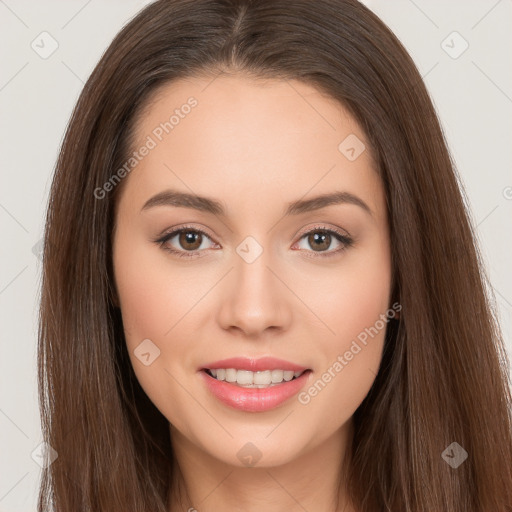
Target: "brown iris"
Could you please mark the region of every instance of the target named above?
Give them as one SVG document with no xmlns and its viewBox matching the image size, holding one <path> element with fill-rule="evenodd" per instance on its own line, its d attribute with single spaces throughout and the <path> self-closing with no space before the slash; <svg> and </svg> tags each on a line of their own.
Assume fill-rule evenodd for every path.
<svg viewBox="0 0 512 512">
<path fill-rule="evenodd" d="M 202 240 L 202 234 L 192 231 L 183 231 L 179 236 L 179 242 L 182 247 L 188 249 L 192 250 L 196 250 L 200 247 Z M 187 244 L 191 244 L 193 246 L 187 246 Z"/>
<path fill-rule="evenodd" d="M 308 236 L 308 242 L 312 248 L 317 248 L 321 250 L 328 249 L 330 245 L 331 241 L 331 235 L 325 231 L 317 231 Z"/>
</svg>

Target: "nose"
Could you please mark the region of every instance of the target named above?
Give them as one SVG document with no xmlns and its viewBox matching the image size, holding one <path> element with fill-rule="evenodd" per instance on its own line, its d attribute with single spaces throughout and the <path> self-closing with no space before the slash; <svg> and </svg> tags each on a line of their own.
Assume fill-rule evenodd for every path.
<svg viewBox="0 0 512 512">
<path fill-rule="evenodd" d="M 248 337 L 260 337 L 265 336 L 265 331 L 279 331 L 286 330 L 291 322 L 293 294 L 286 285 L 286 279 L 279 275 L 279 268 L 270 259 L 270 251 L 263 250 L 262 254 L 254 261 L 250 262 L 235 254 L 233 269 L 224 281 L 221 291 L 221 304 L 218 321 L 223 329 L 242 332 Z"/>
</svg>

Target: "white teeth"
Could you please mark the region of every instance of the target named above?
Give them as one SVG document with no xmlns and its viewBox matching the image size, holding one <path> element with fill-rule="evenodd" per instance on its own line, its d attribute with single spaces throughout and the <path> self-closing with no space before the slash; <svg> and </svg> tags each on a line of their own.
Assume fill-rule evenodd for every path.
<svg viewBox="0 0 512 512">
<path fill-rule="evenodd" d="M 282 382 L 282 381 L 284 377 L 284 371 L 282 370 L 272 370 L 271 373 L 271 378 L 272 383 L 277 383 Z"/>
<path fill-rule="evenodd" d="M 226 369 L 215 369 L 209 370 L 212 376 L 218 380 L 233 383 L 243 387 L 258 388 L 263 388 L 290 381 L 295 377 L 296 378 L 300 376 L 303 372 L 301 371 L 268 370 L 255 372 L 244 370 L 238 370 L 231 368 Z"/>
<path fill-rule="evenodd" d="M 253 372 L 249 371 L 242 370 L 238 370 L 237 373 L 236 378 L 236 382 L 241 385 L 249 385 L 254 383 L 253 380 Z"/>
<path fill-rule="evenodd" d="M 237 370 L 233 369 L 226 369 L 225 372 L 225 380 L 228 382 L 236 382 L 237 380 Z"/>
<path fill-rule="evenodd" d="M 294 376 L 294 372 L 292 371 L 284 371 L 284 380 L 287 381 L 288 381 L 292 380 Z"/>
<path fill-rule="evenodd" d="M 271 371 L 269 370 L 265 370 L 267 371 L 262 371 L 254 373 L 253 376 L 253 383 L 259 385 L 268 385 L 271 381 Z"/>
</svg>

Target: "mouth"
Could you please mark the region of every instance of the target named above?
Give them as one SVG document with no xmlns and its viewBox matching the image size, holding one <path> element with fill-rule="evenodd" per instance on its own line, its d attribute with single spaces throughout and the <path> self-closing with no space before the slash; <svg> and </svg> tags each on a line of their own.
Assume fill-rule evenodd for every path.
<svg viewBox="0 0 512 512">
<path fill-rule="evenodd" d="M 247 412 L 255 413 L 269 411 L 287 403 L 305 387 L 310 379 L 313 370 L 284 360 L 268 357 L 258 359 L 240 358 L 232 358 L 208 364 L 198 370 L 204 384 L 212 396 L 228 407 Z"/>
</svg>

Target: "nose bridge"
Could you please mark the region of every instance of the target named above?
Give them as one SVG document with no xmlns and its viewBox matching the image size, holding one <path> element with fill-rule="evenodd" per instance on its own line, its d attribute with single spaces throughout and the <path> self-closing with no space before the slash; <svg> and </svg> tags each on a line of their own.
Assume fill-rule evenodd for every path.
<svg viewBox="0 0 512 512">
<path fill-rule="evenodd" d="M 237 326 L 248 334 L 255 334 L 263 331 L 269 327 L 283 327 L 289 319 L 290 315 L 286 299 L 283 295 L 283 285 L 274 274 L 273 251 L 259 243 L 254 237 L 248 235 L 236 248 L 236 253 L 234 257 L 234 267 L 231 279 L 222 302 L 221 322 L 225 328 Z"/>
</svg>

